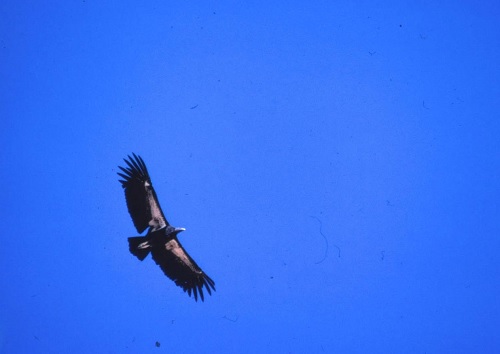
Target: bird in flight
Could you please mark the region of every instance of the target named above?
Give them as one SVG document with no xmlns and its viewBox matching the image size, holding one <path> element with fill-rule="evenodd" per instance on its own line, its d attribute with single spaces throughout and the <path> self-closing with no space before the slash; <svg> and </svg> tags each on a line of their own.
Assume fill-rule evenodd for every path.
<svg viewBox="0 0 500 354">
<path fill-rule="evenodd" d="M 124 159 L 127 167 L 118 166 L 122 172 L 117 174 L 123 179 L 119 180 L 124 188 L 126 201 L 129 213 L 138 232 L 142 233 L 148 228 L 147 235 L 128 238 L 130 252 L 142 262 L 150 252 L 153 259 L 160 267 L 164 273 L 168 277 L 197 301 L 199 296 L 204 302 L 203 287 L 211 296 L 211 291 L 216 289 L 214 281 L 206 274 L 200 268 L 184 249 L 178 239 L 177 235 L 186 229 L 172 227 L 166 219 L 160 206 L 147 169 L 143 159 L 133 153 L 133 158 L 128 154 L 128 160 Z"/>
</svg>

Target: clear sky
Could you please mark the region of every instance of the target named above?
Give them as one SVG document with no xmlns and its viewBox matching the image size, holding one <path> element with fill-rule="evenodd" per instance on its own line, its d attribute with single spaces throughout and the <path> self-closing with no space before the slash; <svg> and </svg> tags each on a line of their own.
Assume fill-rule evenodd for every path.
<svg viewBox="0 0 500 354">
<path fill-rule="evenodd" d="M 0 2 L 0 178 L 2 185 L 0 204 L 0 353 L 500 353 L 500 103 L 500 5 L 494 1 L 259 1 L 253 2 L 119 1 L 6 1 Z M 127 237 L 136 235 L 116 173 L 125 156 L 133 151 L 144 158 L 164 212 L 172 225 L 188 229 L 178 236 L 188 252 L 216 283 L 216 293 L 197 303 L 167 278 L 150 258 L 141 263 L 128 252 Z"/>
</svg>

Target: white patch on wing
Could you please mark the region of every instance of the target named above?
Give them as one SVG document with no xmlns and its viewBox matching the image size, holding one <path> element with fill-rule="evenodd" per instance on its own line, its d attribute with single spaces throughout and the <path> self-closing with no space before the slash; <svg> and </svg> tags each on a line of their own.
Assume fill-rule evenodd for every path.
<svg viewBox="0 0 500 354">
<path fill-rule="evenodd" d="M 159 229 L 166 226 L 166 224 L 162 215 L 160 208 L 155 199 L 153 193 L 152 188 L 151 188 L 149 183 L 145 182 L 148 201 L 150 206 L 151 216 L 152 217 L 148 224 L 155 229 Z"/>
<path fill-rule="evenodd" d="M 167 250 L 170 251 L 192 270 L 196 272 L 196 270 L 192 263 L 187 256 L 186 252 L 185 252 L 176 240 L 171 240 L 165 244 Z"/>
</svg>

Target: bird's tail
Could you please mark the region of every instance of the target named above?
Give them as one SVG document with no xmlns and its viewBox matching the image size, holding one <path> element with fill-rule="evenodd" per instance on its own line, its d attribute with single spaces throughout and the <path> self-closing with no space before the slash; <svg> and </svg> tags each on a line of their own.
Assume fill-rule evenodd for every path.
<svg viewBox="0 0 500 354">
<path fill-rule="evenodd" d="M 129 237 L 128 239 L 130 252 L 140 260 L 142 261 L 146 258 L 150 251 L 151 246 L 148 241 L 149 238 L 146 236 L 139 236 L 135 237 Z"/>
</svg>

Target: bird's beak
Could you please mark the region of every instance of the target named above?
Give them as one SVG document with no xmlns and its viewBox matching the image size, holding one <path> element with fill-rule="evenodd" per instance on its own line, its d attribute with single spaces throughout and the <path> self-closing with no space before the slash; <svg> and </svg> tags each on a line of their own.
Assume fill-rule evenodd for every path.
<svg viewBox="0 0 500 354">
<path fill-rule="evenodd" d="M 175 228 L 176 233 L 179 233 L 186 230 L 185 228 Z"/>
</svg>

